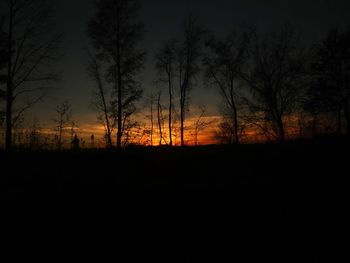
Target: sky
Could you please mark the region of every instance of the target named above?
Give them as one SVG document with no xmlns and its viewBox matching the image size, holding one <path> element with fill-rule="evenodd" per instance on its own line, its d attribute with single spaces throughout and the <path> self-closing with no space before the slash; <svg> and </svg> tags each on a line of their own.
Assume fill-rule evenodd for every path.
<svg viewBox="0 0 350 263">
<path fill-rule="evenodd" d="M 165 40 L 181 36 L 181 27 L 184 17 L 191 12 L 197 16 L 200 23 L 216 35 L 223 36 L 241 24 L 256 25 L 260 31 L 265 32 L 276 30 L 285 23 L 289 22 L 296 26 L 301 32 L 303 37 L 307 42 L 312 43 L 324 37 L 329 28 L 337 25 L 343 27 L 350 25 L 350 0 L 186 0 L 143 0 L 140 19 L 145 25 L 146 32 L 140 46 L 147 51 L 147 58 L 144 71 L 141 76 L 142 84 L 146 94 L 151 92 L 154 88 L 153 81 L 156 77 L 153 67 L 154 63 L 154 53 Z M 43 123 L 49 125 L 51 120 L 54 116 L 54 106 L 66 100 L 72 104 L 74 117 L 81 124 L 88 126 L 97 124 L 95 113 L 90 105 L 93 83 L 90 82 L 86 73 L 86 67 L 87 59 L 86 52 L 89 42 L 86 32 L 89 19 L 94 15 L 93 0 L 55 0 L 56 12 L 57 30 L 63 34 L 63 40 L 61 48 L 61 58 L 57 63 L 61 73 L 61 80 L 57 84 L 58 90 L 47 98 L 45 102 L 38 105 L 28 114 L 37 117 Z M 206 105 L 209 115 L 217 115 L 220 102 L 220 97 L 215 90 L 205 87 L 200 83 L 192 93 L 192 105 Z"/>
</svg>

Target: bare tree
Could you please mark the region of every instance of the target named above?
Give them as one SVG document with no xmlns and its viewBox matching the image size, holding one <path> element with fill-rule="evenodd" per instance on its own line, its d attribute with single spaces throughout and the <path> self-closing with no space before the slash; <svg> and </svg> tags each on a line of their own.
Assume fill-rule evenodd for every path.
<svg viewBox="0 0 350 263">
<path fill-rule="evenodd" d="M 98 55 L 97 57 L 108 65 L 104 75 L 109 83 L 113 86 L 115 95 L 114 110 L 117 127 L 117 148 L 122 147 L 122 139 L 126 126 L 122 125 L 130 122 L 129 118 L 135 113 L 135 103 L 142 97 L 142 91 L 136 78 L 143 66 L 145 53 L 139 50 L 136 46 L 143 34 L 143 25 L 138 20 L 139 9 L 139 4 L 137 0 L 96 0 L 95 5 L 97 12 L 94 17 L 90 20 L 88 30 L 91 39 Z"/>
<path fill-rule="evenodd" d="M 95 135 L 93 134 L 91 134 L 90 139 L 90 146 L 93 150 L 95 147 Z"/>
<path fill-rule="evenodd" d="M 157 118 L 158 122 L 159 136 L 159 146 L 161 146 L 164 138 L 163 131 L 164 120 L 163 116 L 163 112 L 161 102 L 161 96 L 162 92 L 160 91 L 158 92 L 157 101 Z"/>
<path fill-rule="evenodd" d="M 150 108 L 150 113 L 151 129 L 150 133 L 151 139 L 151 146 L 153 146 L 153 135 L 154 127 L 153 112 L 153 99 L 151 99 Z"/>
<path fill-rule="evenodd" d="M 6 0 L 1 3 L 1 12 L 4 12 L 6 29 L 7 43 L 7 52 L 8 56 L 6 68 L 6 150 L 11 152 L 12 146 L 12 132 L 14 124 L 21 116 L 24 112 L 43 99 L 52 83 L 57 77 L 52 66 L 57 57 L 55 56 L 58 46 L 60 38 L 53 30 L 53 16 L 52 1 L 48 0 Z"/>
<path fill-rule="evenodd" d="M 2 130 L 4 125 L 6 113 L 3 107 L 6 99 L 5 84 L 6 86 L 6 75 L 1 73 L 5 67 L 6 69 L 7 60 L 8 56 L 6 52 L 7 52 L 7 37 L 5 32 L 3 29 L 3 22 L 0 17 L 0 129 Z"/>
<path fill-rule="evenodd" d="M 147 112 L 149 109 L 149 116 L 147 113 L 146 118 L 148 118 L 150 122 L 150 127 L 148 131 L 149 135 L 149 142 L 152 147 L 153 145 L 154 139 L 153 141 L 154 133 L 154 119 L 155 103 L 155 99 L 156 101 L 154 94 L 149 94 L 146 98 L 145 107 L 147 108 Z"/>
<path fill-rule="evenodd" d="M 41 144 L 42 135 L 40 126 L 38 122 L 38 119 L 35 117 L 32 121 L 32 122 L 28 129 L 26 129 L 26 135 L 27 139 L 28 147 L 30 150 L 36 150 L 42 147 L 40 144 Z"/>
<path fill-rule="evenodd" d="M 56 106 L 55 110 L 57 115 L 57 117 L 53 119 L 55 126 L 54 130 L 55 130 L 56 145 L 58 150 L 61 150 L 63 145 L 65 131 L 71 123 L 72 111 L 70 103 L 66 101 L 61 104 Z"/>
<path fill-rule="evenodd" d="M 77 136 L 76 132 L 79 127 L 78 123 L 76 122 L 78 121 L 73 120 L 72 121 L 70 117 L 70 136 L 71 148 L 74 148 L 74 145 L 73 144 L 75 136 Z"/>
<path fill-rule="evenodd" d="M 156 68 L 158 72 L 159 81 L 167 83 L 168 93 L 169 97 L 168 118 L 169 140 L 169 145 L 172 146 L 173 144 L 172 128 L 173 120 L 172 116 L 173 112 L 173 96 L 174 98 L 173 91 L 173 84 L 175 76 L 176 65 L 177 59 L 177 51 L 178 49 L 176 40 L 170 40 L 163 45 L 156 55 Z"/>
<path fill-rule="evenodd" d="M 130 118 L 125 118 L 123 124 L 123 129 L 125 136 L 122 146 L 125 147 L 131 144 L 135 144 L 138 141 L 139 133 L 141 125 L 138 121 L 131 120 Z"/>
<path fill-rule="evenodd" d="M 7 50 L 7 35 L 3 28 L 3 18 L 2 20 L 0 16 L 0 103 L 3 101 L 5 101 L 6 97 L 5 87 L 3 87 L 6 83 L 6 75 L 4 74 L 2 74 L 3 69 L 7 68 L 6 67 L 8 57 Z"/>
<path fill-rule="evenodd" d="M 109 92 L 106 89 L 104 79 L 101 74 L 101 67 L 100 63 L 96 57 L 90 54 L 89 53 L 90 61 L 88 68 L 88 73 L 91 78 L 96 84 L 95 89 L 93 92 L 93 96 L 92 103 L 94 107 L 98 112 L 98 118 L 103 124 L 105 129 L 106 139 L 106 144 L 107 148 L 112 148 L 112 134 L 111 119 L 110 121 L 111 116 L 110 103 L 107 97 Z"/>
<path fill-rule="evenodd" d="M 208 51 L 204 59 L 205 72 L 205 76 L 219 91 L 223 99 L 224 105 L 223 113 L 226 120 L 232 120 L 233 124 L 229 124 L 232 128 L 234 139 L 232 142 L 239 144 L 240 139 L 239 136 L 239 132 L 240 126 L 238 113 L 239 109 L 240 96 L 239 92 L 243 87 L 241 84 L 240 73 L 247 60 L 248 54 L 248 48 L 250 35 L 248 31 L 243 30 L 238 34 L 233 32 L 223 41 L 219 41 L 213 37 L 207 42 Z M 229 114 L 229 118 L 225 117 Z"/>
<path fill-rule="evenodd" d="M 343 127 L 343 120 L 345 120 L 347 134 L 350 135 L 350 31 L 342 32 L 337 28 L 333 28 L 329 32 L 326 38 L 316 47 L 312 65 L 312 84 L 308 92 L 305 104 L 305 109 L 314 114 L 330 114 L 336 121 L 336 129 L 338 134 L 342 133 Z"/>
<path fill-rule="evenodd" d="M 198 144 L 198 136 L 200 132 L 201 132 L 208 127 L 211 123 L 210 121 L 205 120 L 204 116 L 206 112 L 206 107 L 204 106 L 200 106 L 199 109 L 200 109 L 200 113 L 195 123 L 194 128 L 194 143 L 196 147 Z"/>
<path fill-rule="evenodd" d="M 184 38 L 183 42 L 180 47 L 178 53 L 178 70 L 179 74 L 180 94 L 180 126 L 181 146 L 185 146 L 184 135 L 184 127 L 186 115 L 186 111 L 189 103 L 189 96 L 192 89 L 195 83 L 195 78 L 200 72 L 199 62 L 201 55 L 202 43 L 205 33 L 202 27 L 198 25 L 197 19 L 193 15 L 189 15 L 185 21 L 184 30 Z"/>
<path fill-rule="evenodd" d="M 286 132 L 284 120 L 285 116 L 293 113 L 300 100 L 300 96 L 305 87 L 305 61 L 306 55 L 304 51 L 300 46 L 299 37 L 295 30 L 287 24 L 279 33 L 269 35 L 262 40 L 255 31 L 253 35 L 252 42 L 250 46 L 250 62 L 241 75 L 242 78 L 249 86 L 253 96 L 249 102 L 252 110 L 258 114 L 264 117 L 265 121 L 271 122 L 279 140 L 282 142 L 286 139 Z"/>
</svg>

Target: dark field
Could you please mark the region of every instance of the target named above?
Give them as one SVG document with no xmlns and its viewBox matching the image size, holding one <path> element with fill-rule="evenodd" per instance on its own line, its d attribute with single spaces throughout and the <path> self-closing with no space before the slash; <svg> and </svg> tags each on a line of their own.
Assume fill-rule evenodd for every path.
<svg viewBox="0 0 350 263">
<path fill-rule="evenodd" d="M 1 199 L 43 204 L 51 207 L 58 204 L 63 204 L 70 208 L 88 204 L 94 207 L 107 207 L 108 213 L 116 213 L 116 218 L 123 219 L 125 224 L 116 223 L 116 227 L 127 231 L 129 237 L 134 230 L 138 235 L 136 247 L 124 244 L 127 257 L 138 262 L 212 262 L 297 262 L 301 261 L 314 262 L 345 262 L 344 256 L 348 254 L 348 218 L 350 194 L 349 187 L 349 141 L 345 139 L 322 139 L 318 140 L 290 142 L 286 144 L 246 145 L 229 147 L 211 146 L 192 148 L 143 148 L 133 147 L 120 151 L 42 152 L 20 152 L 9 155 L 1 154 Z M 238 256 L 244 259 L 237 261 Z"/>
<path fill-rule="evenodd" d="M 325 139 L 310 141 L 297 141 L 282 145 L 277 144 L 228 146 L 206 146 L 194 148 L 156 148 L 130 147 L 121 151 L 115 150 L 89 150 L 58 152 L 18 152 L 8 155 L 0 152 L 1 172 L 1 199 L 42 198 L 44 195 L 52 199 L 79 198 L 88 199 L 112 197 L 120 192 L 161 192 L 168 193 L 219 192 L 229 194 L 245 193 L 252 198 L 256 195 L 272 195 L 279 197 L 290 194 L 295 197 L 304 198 L 322 193 L 323 197 L 329 197 L 335 200 L 344 199 L 348 189 L 350 144 L 348 140 Z"/>
</svg>

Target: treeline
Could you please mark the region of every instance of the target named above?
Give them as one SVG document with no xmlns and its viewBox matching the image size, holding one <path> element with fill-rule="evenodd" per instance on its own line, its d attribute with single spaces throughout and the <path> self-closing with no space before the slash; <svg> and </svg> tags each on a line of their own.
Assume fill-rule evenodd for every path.
<svg viewBox="0 0 350 263">
<path fill-rule="evenodd" d="M 141 5 L 137 0 L 97 0 L 95 4 L 95 14 L 90 20 L 87 27 L 91 45 L 87 56 L 89 60 L 87 71 L 88 75 L 95 85 L 93 104 L 99 120 L 105 131 L 104 139 L 106 147 L 122 147 L 134 141 L 153 145 L 160 144 L 175 145 L 177 138 L 185 146 L 189 131 L 187 123 L 194 89 L 215 88 L 221 96 L 221 121 L 214 136 L 222 143 L 237 144 L 251 140 L 270 140 L 283 142 L 291 138 L 312 137 L 322 134 L 350 134 L 350 31 L 332 28 L 319 43 L 308 45 L 304 43 L 300 33 L 290 24 L 285 25 L 275 32 L 262 34 L 254 27 L 241 27 L 231 32 L 224 38 L 219 38 L 200 23 L 200 19 L 190 14 L 184 19 L 182 38 L 170 39 L 160 45 L 156 54 L 152 54 L 156 74 L 154 83 L 159 88 L 156 93 L 145 92 L 139 77 L 145 65 L 146 52 L 140 46 L 145 30 L 139 17 Z M 51 28 L 52 8 L 48 0 L 7 0 L 3 2 L 5 12 L 0 21 L 0 49 L 1 85 L 0 94 L 3 107 L 0 116 L 0 124 L 5 129 L 6 148 L 11 150 L 13 129 L 28 108 L 41 100 L 56 77 L 49 66 L 54 62 L 59 39 Z M 198 133 L 212 124 L 205 120 L 206 108 L 200 106 L 198 116 L 190 129 L 196 145 L 198 141 Z M 140 120 L 140 111 L 145 118 Z M 59 138 L 56 147 L 60 148 Z"/>
<path fill-rule="evenodd" d="M 53 66 L 57 59 L 59 46 L 61 37 L 53 29 L 53 16 L 54 12 L 52 2 L 44 0 L 5 0 L 0 2 L 0 94 L 1 112 L 0 116 L 1 124 L 5 131 L 5 146 L 8 151 L 11 151 L 13 144 L 13 132 L 15 127 L 19 125 L 23 118 L 25 113 L 34 105 L 42 101 L 46 95 L 48 95 L 53 82 L 57 80 L 58 76 Z"/>
</svg>

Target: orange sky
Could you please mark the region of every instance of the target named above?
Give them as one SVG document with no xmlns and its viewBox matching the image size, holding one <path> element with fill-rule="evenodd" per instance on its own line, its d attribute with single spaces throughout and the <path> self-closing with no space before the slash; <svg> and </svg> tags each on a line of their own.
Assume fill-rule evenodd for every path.
<svg viewBox="0 0 350 263">
<path fill-rule="evenodd" d="M 104 127 L 99 123 L 94 114 L 91 115 L 86 115 L 78 121 L 78 128 L 76 128 L 75 132 L 81 140 L 83 147 L 105 147 L 104 133 L 105 135 Z M 204 145 L 221 143 L 215 136 L 215 134 L 219 129 L 219 125 L 222 117 L 217 115 L 218 116 L 205 116 L 202 120 L 208 124 L 205 128 L 198 133 L 198 145 Z M 141 132 L 133 139 L 128 142 L 143 145 L 150 145 L 150 138 L 149 134 L 142 134 L 142 130 L 147 129 L 149 130 L 151 125 L 149 118 L 147 118 L 143 112 L 135 116 L 141 124 Z M 267 140 L 266 136 L 259 131 L 256 126 L 251 125 L 245 130 L 244 135 L 241 139 L 241 142 L 246 143 L 263 142 Z M 198 116 L 192 113 L 192 117 L 187 118 L 185 122 L 185 145 L 195 145 L 195 140 L 194 129 Z M 298 116 L 293 116 L 285 119 L 288 124 L 286 129 L 289 139 L 299 135 L 298 125 Z M 180 135 L 178 122 L 173 124 L 173 145 L 180 145 Z M 54 123 L 50 123 L 44 127 L 39 124 L 41 133 L 48 135 L 53 138 L 54 132 Z M 159 134 L 157 120 L 154 120 L 153 145 L 158 147 L 159 143 Z M 164 123 L 163 132 L 164 138 L 161 145 L 169 144 L 169 140 L 167 122 L 165 119 Z M 70 138 L 71 134 L 69 126 L 64 134 L 65 140 L 65 144 L 70 145 Z M 112 138 L 115 142 L 116 136 L 114 131 Z M 94 143 L 92 143 L 91 138 L 92 133 L 94 136 Z"/>
<path fill-rule="evenodd" d="M 210 123 L 207 127 L 198 133 L 198 145 L 213 144 L 218 142 L 214 139 L 214 134 L 221 118 L 220 116 L 207 116 L 202 119 L 209 124 Z M 81 124 L 77 130 L 77 134 L 82 138 L 87 141 L 89 141 L 92 134 L 94 134 L 95 140 L 99 141 L 102 145 L 105 132 L 104 127 L 96 122 L 93 124 Z M 185 123 L 185 140 L 187 145 L 193 145 L 195 141 L 194 131 L 195 123 L 197 120 L 197 116 L 192 118 L 188 118 Z M 159 131 L 157 123 L 154 123 L 153 138 L 153 145 L 155 146 L 159 145 Z M 166 144 L 169 143 L 169 131 L 167 127 L 167 123 L 165 123 L 162 131 L 164 138 L 162 144 Z M 179 145 L 180 141 L 178 129 L 176 124 L 174 124 L 173 139 L 175 145 Z M 150 136 L 145 135 L 141 140 L 141 136 L 136 137 L 135 143 L 141 142 L 141 144 L 145 144 L 150 145 Z M 146 123 L 144 123 L 146 129 L 150 129 L 151 125 L 149 121 Z"/>
</svg>

